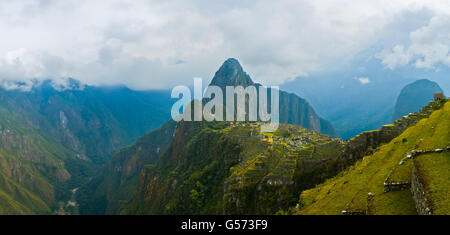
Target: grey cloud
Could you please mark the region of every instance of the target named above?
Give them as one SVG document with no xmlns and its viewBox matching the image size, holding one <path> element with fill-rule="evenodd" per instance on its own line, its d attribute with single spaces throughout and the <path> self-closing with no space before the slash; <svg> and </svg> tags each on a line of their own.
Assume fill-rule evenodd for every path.
<svg viewBox="0 0 450 235">
<path fill-rule="evenodd" d="M 409 41 L 405 44 L 397 44 L 391 49 L 385 50 L 378 54 L 377 56 L 385 66 L 391 69 L 395 69 L 396 67 L 411 64 L 417 68 L 428 69 L 438 69 L 440 65 L 450 66 L 450 29 L 448 26 L 450 23 L 450 16 L 439 15 L 433 17 L 429 20 L 428 24 L 413 31 L 409 35 Z"/>
<path fill-rule="evenodd" d="M 118 0 L 106 1 L 34 1 L 0 1 L 0 32 L 2 39 L 0 46 L 0 80 L 17 80 L 73 77 L 87 84 L 114 84 L 121 83 L 136 89 L 160 89 L 183 84 L 191 85 L 193 77 L 211 78 L 215 71 L 226 58 L 237 57 L 254 80 L 270 85 L 283 83 L 301 76 L 323 71 L 344 64 L 356 54 L 381 40 L 387 35 L 394 35 L 392 41 L 385 40 L 383 44 L 389 48 L 378 55 L 386 66 L 394 68 L 403 64 L 414 63 L 419 67 L 427 68 L 437 63 L 448 64 L 446 56 L 437 52 L 445 50 L 445 33 L 437 38 L 425 36 L 443 29 L 443 25 L 428 24 L 429 19 L 441 15 L 448 15 L 448 4 L 441 1 L 386 2 L 369 0 L 361 1 L 274 1 L 270 0 L 252 1 L 196 1 L 138 1 L 134 2 Z M 16 64 L 7 59 L 7 55 L 22 49 L 30 56 L 22 56 Z M 419 16 L 415 21 L 408 21 L 408 11 Z M 404 40 L 412 40 L 409 44 Z"/>
</svg>

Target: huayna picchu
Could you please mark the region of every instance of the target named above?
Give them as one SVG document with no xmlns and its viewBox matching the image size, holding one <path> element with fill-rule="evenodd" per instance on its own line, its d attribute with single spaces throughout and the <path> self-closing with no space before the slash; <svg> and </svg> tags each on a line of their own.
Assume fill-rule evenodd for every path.
<svg viewBox="0 0 450 235">
<path fill-rule="evenodd" d="M 138 179 L 142 171 L 147 172 L 145 165 L 159 163 L 160 159 L 168 151 L 182 152 L 182 149 L 186 146 L 178 144 L 180 142 L 175 136 L 175 129 L 178 130 L 181 124 L 170 121 L 158 129 L 149 133 L 138 140 L 135 144 L 120 151 L 116 155 L 112 157 L 110 162 L 92 179 L 79 190 L 77 196 L 81 212 L 92 214 L 103 213 L 117 213 L 122 204 L 132 199 L 137 187 Z M 333 136 L 337 136 L 336 132 L 329 122 L 317 116 L 312 107 L 303 99 L 295 95 L 280 91 L 280 123 L 296 124 L 304 128 Z M 211 85 L 216 85 L 223 89 L 227 86 L 241 86 L 245 87 L 251 85 L 262 86 L 253 82 L 236 59 L 231 58 L 225 61 L 216 73 L 212 80 Z M 186 133 L 186 135 L 195 135 L 198 133 Z M 198 132 L 198 128 L 190 132 Z"/>
</svg>

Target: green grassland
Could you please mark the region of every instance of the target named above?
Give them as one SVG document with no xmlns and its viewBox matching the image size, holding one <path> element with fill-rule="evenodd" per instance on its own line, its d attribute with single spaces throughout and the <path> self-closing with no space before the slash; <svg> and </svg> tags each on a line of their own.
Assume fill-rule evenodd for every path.
<svg viewBox="0 0 450 235">
<path fill-rule="evenodd" d="M 309 190 L 303 192 L 300 197 L 298 214 L 341 214 L 345 210 L 363 210 L 367 209 L 369 214 L 415 214 L 415 206 L 409 190 L 384 192 L 384 182 L 388 177 L 396 182 L 410 179 L 412 160 L 404 158 L 412 150 L 432 150 L 448 146 L 450 139 L 450 102 L 447 102 L 444 107 L 433 112 L 429 118 L 424 118 L 387 144 L 382 145 L 379 151 L 360 160 L 337 176 Z M 450 160 L 449 151 L 444 153 L 419 156 L 416 160 L 420 166 L 427 183 L 427 192 L 434 205 L 434 210 L 440 214 L 450 214 L 448 199 L 450 184 L 449 178 Z M 374 195 L 371 200 L 367 200 L 369 192 Z"/>
<path fill-rule="evenodd" d="M 421 182 L 424 184 L 426 197 L 431 199 L 432 207 L 434 214 L 448 215 L 450 212 L 450 168 L 449 170 L 450 162 L 450 152 L 445 153 L 427 154 L 419 156 L 415 159 L 415 163 L 421 177 L 423 181 Z"/>
<path fill-rule="evenodd" d="M 58 209 L 60 202 L 67 201 L 70 196 L 69 190 L 75 185 L 79 185 L 80 182 L 86 180 L 86 172 L 89 168 L 89 162 L 78 158 L 74 152 L 68 149 L 47 135 L 44 131 L 27 124 L 22 118 L 9 110 L 0 107 L 0 214 L 52 214 Z"/>
</svg>

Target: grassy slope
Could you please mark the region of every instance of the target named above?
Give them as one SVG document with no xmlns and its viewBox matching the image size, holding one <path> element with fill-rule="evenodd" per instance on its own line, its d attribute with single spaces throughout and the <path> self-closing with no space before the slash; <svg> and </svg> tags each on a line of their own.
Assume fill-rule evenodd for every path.
<svg viewBox="0 0 450 235">
<path fill-rule="evenodd" d="M 88 166 L 83 166 L 84 161 L 76 158 L 74 153 L 46 135 L 42 130 L 33 128 L 25 121 L 10 110 L 0 107 L 0 210 L 0 214 L 50 214 L 57 206 L 57 201 L 66 199 L 66 192 L 69 186 L 84 177 L 79 177 L 73 169 L 80 168 L 80 173 Z"/>
<path fill-rule="evenodd" d="M 0 214 L 35 214 L 48 213 L 51 211 L 49 207 L 40 197 L 26 189 L 26 188 L 15 182 L 14 180 L 0 172 Z"/>
<path fill-rule="evenodd" d="M 410 150 L 417 149 L 429 150 L 447 146 L 450 140 L 449 128 L 450 118 L 450 102 L 446 102 L 444 108 L 433 112 L 431 116 L 422 120 L 389 143 L 382 146 L 379 151 L 370 156 L 366 156 L 344 172 L 324 183 L 302 193 L 300 202 L 301 208 L 299 214 L 341 214 L 342 210 L 349 209 L 355 210 L 367 208 L 367 196 L 369 192 L 375 195 L 374 199 L 370 205 L 370 211 L 374 214 L 415 214 L 414 203 L 408 190 L 383 193 L 383 184 L 386 179 Z M 439 175 L 448 177 L 448 152 L 441 154 L 445 156 L 423 164 L 428 166 L 428 172 L 431 191 L 431 196 L 436 199 L 436 206 L 440 208 L 447 202 L 446 211 L 436 210 L 441 213 L 449 213 L 448 206 L 448 190 L 450 181 L 433 177 Z M 405 174 L 400 171 L 392 174 L 398 177 Z"/>
<path fill-rule="evenodd" d="M 449 170 L 448 166 L 450 166 L 450 155 L 447 151 L 447 153 L 431 154 L 423 155 L 419 156 L 416 160 L 416 166 L 418 167 L 422 177 L 426 193 L 426 197 L 431 199 L 432 207 L 434 214 L 450 214 L 450 179 Z M 446 166 L 448 167 L 441 167 Z"/>
</svg>

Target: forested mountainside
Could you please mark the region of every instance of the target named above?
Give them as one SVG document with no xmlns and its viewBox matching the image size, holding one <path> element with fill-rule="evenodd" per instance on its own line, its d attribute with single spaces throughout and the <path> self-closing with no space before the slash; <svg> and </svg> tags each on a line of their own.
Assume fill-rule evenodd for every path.
<svg viewBox="0 0 450 235">
<path fill-rule="evenodd" d="M 443 92 L 439 85 L 435 82 L 425 79 L 421 79 L 409 84 L 403 88 L 398 97 L 396 103 L 392 120 L 396 120 L 410 113 L 416 112 L 420 110 L 420 108 L 432 101 L 434 93 Z"/>
<path fill-rule="evenodd" d="M 108 163 L 96 174 L 94 178 L 88 181 L 77 193 L 77 201 L 79 204 L 81 214 L 111 214 L 116 212 L 122 201 L 128 201 L 136 189 L 141 171 L 144 165 L 157 162 L 161 153 L 165 152 L 171 143 L 173 138 L 176 124 L 174 121 L 170 121 L 158 129 L 150 132 L 137 140 L 134 144 L 124 148 L 114 155 Z"/>
<path fill-rule="evenodd" d="M 339 139 L 333 139 L 325 135 L 296 126 L 283 124 L 275 133 L 262 133 L 259 129 L 260 123 L 244 123 L 222 122 L 218 123 L 200 122 L 181 122 L 177 126 L 173 143 L 156 164 L 146 165 L 142 172 L 135 196 L 130 203 L 122 207 L 121 213 L 129 214 L 272 214 L 294 203 L 300 191 L 322 181 L 336 171 L 333 161 L 336 153 L 342 144 Z"/>
<path fill-rule="evenodd" d="M 427 113 L 433 111 L 430 115 L 423 118 L 387 144 L 381 146 L 379 150 L 372 154 L 369 154 L 352 166 L 337 176 L 301 194 L 299 202 L 294 212 L 300 214 L 446 214 L 450 214 L 449 199 L 450 179 L 448 175 L 450 168 L 450 102 L 443 101 L 433 102 L 423 108 L 421 112 L 408 115 L 405 119 L 414 119 Z"/>
<path fill-rule="evenodd" d="M 70 87 L 58 88 L 49 80 L 35 86 L 29 91 L 0 89 L 0 105 L 5 108 L 22 116 L 27 123 L 35 128 L 43 130 L 60 142 L 66 147 L 99 163 L 106 161 L 114 152 L 131 143 L 150 130 L 158 127 L 170 118 L 171 101 L 169 92 L 161 91 L 133 91 L 125 87 L 97 87 L 85 86 L 70 78 Z"/>
<path fill-rule="evenodd" d="M 170 93 L 160 91 L 133 91 L 123 87 L 92 87 L 83 85 L 73 79 L 69 79 L 69 85 L 65 87 L 58 87 L 49 80 L 36 85 L 29 90 L 14 89 L 10 90 L 0 88 L 0 194 L 2 198 L 0 205 L 0 214 L 65 213 L 77 213 L 78 207 L 73 197 L 78 188 L 96 173 L 96 169 L 111 156 L 113 152 L 130 143 L 147 131 L 155 128 L 170 118 Z"/>
<path fill-rule="evenodd" d="M 49 214 L 74 210 L 68 202 L 71 196 L 70 190 L 85 181 L 87 177 L 93 174 L 91 160 L 65 147 L 45 132 L 29 124 L 27 119 L 15 109 L 7 109 L 3 104 L 0 108 L 0 214 Z"/>
</svg>

